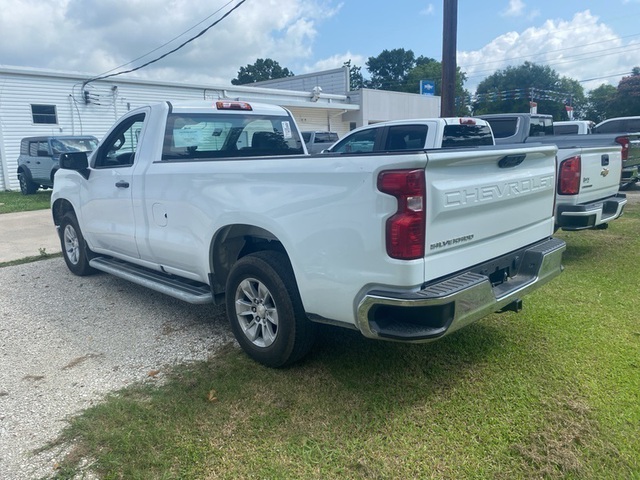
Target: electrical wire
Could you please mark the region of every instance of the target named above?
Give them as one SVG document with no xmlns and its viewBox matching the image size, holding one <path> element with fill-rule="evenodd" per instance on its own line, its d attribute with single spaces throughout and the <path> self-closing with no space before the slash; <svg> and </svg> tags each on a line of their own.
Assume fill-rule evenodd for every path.
<svg viewBox="0 0 640 480">
<path fill-rule="evenodd" d="M 188 32 L 194 29 L 218 13 L 231 4 L 235 0 L 229 0 L 228 2 L 196 24 L 181 33 L 170 40 L 148 52 L 130 61 L 120 65 L 100 74 L 100 76 L 107 74 L 121 68 L 131 64 L 161 49 L 183 36 Z"/>
<path fill-rule="evenodd" d="M 128 70 L 95 77 L 83 82 L 82 87 L 86 86 L 88 83 L 120 75 L 134 72 L 159 61 L 184 47 L 185 46 L 203 35 L 212 28 L 218 24 L 243 4 L 247 0 L 241 0 L 240 2 L 227 12 L 220 18 L 204 29 L 196 35 L 190 38 L 177 47 L 162 55 L 137 67 Z"/>
<path fill-rule="evenodd" d="M 509 62 L 513 60 L 526 59 L 533 57 L 571 50 L 588 47 L 601 44 L 633 37 L 640 36 L 640 33 L 619 37 L 613 38 L 606 40 L 584 44 L 573 47 L 569 47 L 553 50 L 548 50 L 538 53 L 505 58 L 504 59 L 473 64 L 468 64 L 460 67 L 463 68 L 467 68 L 488 65 L 496 63 L 502 63 L 506 61 Z M 629 47 L 626 45 L 616 47 L 612 47 L 604 50 L 599 50 L 599 52 L 614 50 Z M 569 58 L 575 56 L 586 55 L 586 53 L 568 56 L 564 58 Z"/>
</svg>

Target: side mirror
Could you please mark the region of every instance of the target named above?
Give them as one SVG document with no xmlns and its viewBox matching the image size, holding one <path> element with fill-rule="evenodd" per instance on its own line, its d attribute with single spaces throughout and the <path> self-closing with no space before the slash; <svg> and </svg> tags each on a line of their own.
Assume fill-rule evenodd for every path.
<svg viewBox="0 0 640 480">
<path fill-rule="evenodd" d="M 88 160 L 86 152 L 70 152 L 61 154 L 59 161 L 60 168 L 79 171 L 84 170 L 88 168 Z"/>
<path fill-rule="evenodd" d="M 49 157 L 51 156 L 49 152 L 46 150 L 38 150 L 37 153 L 37 157 Z"/>
<path fill-rule="evenodd" d="M 70 152 L 61 154 L 59 161 L 59 167 L 62 169 L 74 170 L 81 174 L 85 179 L 88 179 L 90 171 L 89 169 L 88 158 L 86 152 Z"/>
</svg>

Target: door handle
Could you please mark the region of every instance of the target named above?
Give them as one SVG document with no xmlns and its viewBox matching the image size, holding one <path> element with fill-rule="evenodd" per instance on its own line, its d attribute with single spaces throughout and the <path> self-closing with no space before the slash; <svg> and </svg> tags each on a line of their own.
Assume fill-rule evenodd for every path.
<svg viewBox="0 0 640 480">
<path fill-rule="evenodd" d="M 129 188 L 130 184 L 127 182 L 122 180 L 120 181 L 119 181 L 114 185 L 118 188 Z"/>
</svg>

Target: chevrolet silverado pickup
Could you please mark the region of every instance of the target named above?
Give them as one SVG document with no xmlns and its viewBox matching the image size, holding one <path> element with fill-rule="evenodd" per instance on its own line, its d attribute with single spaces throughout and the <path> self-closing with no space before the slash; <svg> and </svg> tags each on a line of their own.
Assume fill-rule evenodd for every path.
<svg viewBox="0 0 640 480">
<path fill-rule="evenodd" d="M 593 127 L 592 133 L 599 135 L 610 135 L 614 134 L 628 140 L 628 144 L 626 148 L 630 153 L 624 158 L 623 169 L 623 186 L 628 186 L 632 185 L 640 180 L 640 116 L 632 117 L 617 117 L 604 120 Z"/>
<path fill-rule="evenodd" d="M 519 311 L 524 296 L 559 275 L 565 242 L 554 238 L 555 145 L 485 146 L 429 149 L 418 141 L 416 148 L 384 152 L 347 152 L 308 156 L 293 116 L 281 106 L 222 100 L 182 104 L 160 103 L 132 110 L 116 123 L 89 157 L 84 153 L 63 154 L 51 200 L 53 218 L 59 233 L 65 262 L 72 273 L 82 276 L 100 270 L 191 303 L 224 303 L 231 328 L 240 346 L 256 361 L 277 368 L 302 358 L 311 347 L 317 322 L 359 330 L 366 338 L 408 342 L 427 342 L 439 339 L 495 311 Z M 458 119 L 452 121 L 462 139 L 479 129 Z M 421 131 L 441 129 L 446 121 L 438 118 Z M 401 136 L 405 142 L 412 141 L 413 130 Z"/>
<path fill-rule="evenodd" d="M 558 178 L 555 215 L 556 227 L 565 230 L 603 229 L 608 227 L 610 222 L 620 217 L 627 202 L 626 195 L 620 192 L 624 156 L 629 154 L 629 136 L 611 135 L 607 136 L 583 135 L 579 134 L 554 136 L 553 118 L 549 115 L 522 113 L 509 113 L 507 114 L 491 114 L 478 116 L 491 124 L 496 144 L 507 144 L 534 143 L 553 144 L 558 147 Z"/>
</svg>

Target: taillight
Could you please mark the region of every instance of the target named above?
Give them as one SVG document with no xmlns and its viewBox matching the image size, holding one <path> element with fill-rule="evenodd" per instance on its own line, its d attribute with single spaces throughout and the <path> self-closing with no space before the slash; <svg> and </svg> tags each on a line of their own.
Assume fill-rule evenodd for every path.
<svg viewBox="0 0 640 480">
<path fill-rule="evenodd" d="M 424 170 L 391 170 L 380 172 L 377 184 L 379 190 L 395 197 L 398 205 L 397 212 L 386 222 L 386 244 L 387 254 L 394 259 L 410 260 L 424 257 L 425 247 L 425 181 Z"/>
<path fill-rule="evenodd" d="M 574 156 L 563 161 L 560 165 L 560 171 L 558 183 L 558 193 L 562 195 L 575 195 L 579 193 L 581 176 L 581 156 Z"/>
<path fill-rule="evenodd" d="M 621 145 L 622 146 L 621 157 L 623 161 L 627 160 L 628 158 L 630 144 L 629 139 L 627 136 L 616 137 L 615 142 Z"/>
</svg>

